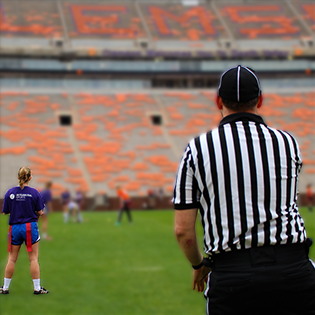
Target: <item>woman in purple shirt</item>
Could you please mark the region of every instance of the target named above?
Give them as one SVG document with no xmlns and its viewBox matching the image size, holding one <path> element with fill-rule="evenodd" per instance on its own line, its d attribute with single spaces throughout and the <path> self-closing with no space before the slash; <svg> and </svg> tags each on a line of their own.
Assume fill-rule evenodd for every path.
<svg viewBox="0 0 315 315">
<path fill-rule="evenodd" d="M 26 244 L 30 262 L 30 270 L 34 285 L 34 294 L 47 294 L 49 291 L 40 286 L 40 270 L 38 262 L 38 242 L 40 238 L 37 225 L 38 217 L 42 215 L 44 206 L 40 193 L 35 189 L 28 186 L 31 179 L 31 170 L 27 167 L 20 167 L 18 174 L 19 186 L 9 189 L 5 195 L 2 212 L 5 214 L 10 214 L 9 223 L 9 258 L 5 269 L 4 286 L 0 287 L 0 294 L 9 294 L 9 287 L 14 271 L 15 266 L 20 248 L 23 242 Z"/>
</svg>

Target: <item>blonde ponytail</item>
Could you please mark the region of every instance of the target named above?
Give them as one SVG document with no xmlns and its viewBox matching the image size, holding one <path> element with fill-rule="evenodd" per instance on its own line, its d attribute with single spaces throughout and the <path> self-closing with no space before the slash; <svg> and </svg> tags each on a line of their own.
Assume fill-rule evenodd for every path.
<svg viewBox="0 0 315 315">
<path fill-rule="evenodd" d="M 31 175 L 31 171 L 29 167 L 24 167 L 26 166 L 19 168 L 18 176 L 19 184 L 21 188 L 23 188 L 25 183 L 28 183 L 30 179 Z"/>
</svg>

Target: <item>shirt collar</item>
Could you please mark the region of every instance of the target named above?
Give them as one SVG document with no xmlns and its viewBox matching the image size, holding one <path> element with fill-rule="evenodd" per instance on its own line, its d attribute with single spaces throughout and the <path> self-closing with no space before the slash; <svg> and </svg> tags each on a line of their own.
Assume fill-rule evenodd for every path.
<svg viewBox="0 0 315 315">
<path fill-rule="evenodd" d="M 244 112 L 239 113 L 231 114 L 223 118 L 220 123 L 219 126 L 222 126 L 223 124 L 230 123 L 238 121 L 251 121 L 262 124 L 266 125 L 262 117 L 258 115 L 250 113 Z"/>
</svg>

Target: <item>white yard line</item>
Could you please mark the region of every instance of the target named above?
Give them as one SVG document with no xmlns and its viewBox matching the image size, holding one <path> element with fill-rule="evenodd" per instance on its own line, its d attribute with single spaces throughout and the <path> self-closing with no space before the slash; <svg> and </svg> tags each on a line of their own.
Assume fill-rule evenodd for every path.
<svg viewBox="0 0 315 315">
<path fill-rule="evenodd" d="M 164 267 L 160 266 L 153 266 L 151 267 L 140 267 L 127 269 L 131 271 L 144 272 L 154 272 L 164 270 Z"/>
</svg>

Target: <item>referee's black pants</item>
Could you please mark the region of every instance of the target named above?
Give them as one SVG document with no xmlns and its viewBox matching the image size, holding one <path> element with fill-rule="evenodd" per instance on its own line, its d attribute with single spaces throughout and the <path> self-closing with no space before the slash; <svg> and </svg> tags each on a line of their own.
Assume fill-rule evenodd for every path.
<svg viewBox="0 0 315 315">
<path fill-rule="evenodd" d="M 205 294 L 207 301 L 207 314 L 214 315 L 296 315 L 306 315 L 315 314 L 315 266 L 308 258 L 306 244 L 302 244 L 271 246 L 220 254 L 214 256 L 214 262 L 213 269 L 209 277 L 208 284 Z"/>
</svg>

